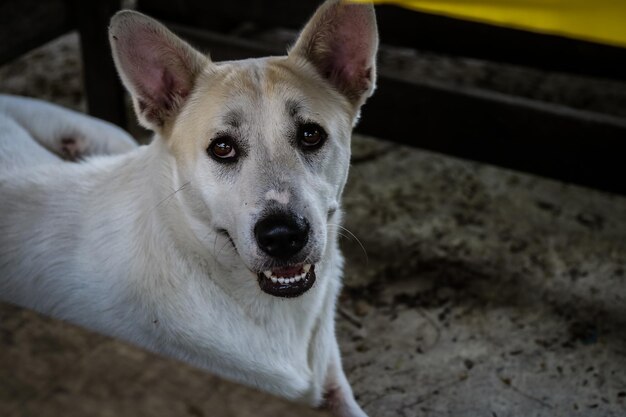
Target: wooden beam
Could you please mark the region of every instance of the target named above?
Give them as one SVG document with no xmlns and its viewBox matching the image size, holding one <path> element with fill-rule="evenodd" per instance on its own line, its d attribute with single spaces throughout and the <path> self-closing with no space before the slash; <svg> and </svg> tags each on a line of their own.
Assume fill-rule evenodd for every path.
<svg viewBox="0 0 626 417">
<path fill-rule="evenodd" d="M 84 82 L 89 114 L 126 128 L 126 116 L 124 96 L 124 91 L 113 62 L 108 39 L 108 27 L 111 16 L 121 8 L 121 0 L 101 0 L 94 2 L 87 2 L 80 0 L 73 0 L 76 24 L 80 33 L 81 49 L 84 67 Z"/>
<path fill-rule="evenodd" d="M 7 417 L 27 416 L 100 417 L 174 416 L 179 417 L 217 416 L 222 417 L 280 417 L 287 416 L 310 417 L 331 417 L 326 411 L 313 409 L 303 404 L 298 404 L 225 380 L 182 362 L 146 351 L 138 347 L 38 313 L 0 302 L 0 415 Z"/>
<path fill-rule="evenodd" d="M 551 104 L 478 90 L 466 89 L 454 89 L 440 85 L 399 81 L 385 75 L 382 71 L 376 93 L 365 106 L 357 131 L 409 145 L 464 158 L 488 163 L 626 195 L 626 165 L 623 160 L 626 153 L 626 120 Z"/>
<path fill-rule="evenodd" d="M 275 0 L 269 1 L 247 0 L 215 1 L 181 0 L 174 2 L 167 0 L 139 0 L 137 8 L 148 15 L 174 23 L 182 24 L 212 31 L 226 31 L 235 27 L 242 22 L 250 21 L 262 27 L 275 27 L 300 28 L 322 2 L 322 0 Z"/>
<path fill-rule="evenodd" d="M 175 23 L 162 21 L 168 28 L 204 53 L 209 54 L 212 60 L 217 61 L 233 60 L 254 57 L 259 57 L 275 55 L 285 55 L 287 51 L 287 45 L 283 46 L 269 45 L 262 43 L 239 38 Z"/>
</svg>

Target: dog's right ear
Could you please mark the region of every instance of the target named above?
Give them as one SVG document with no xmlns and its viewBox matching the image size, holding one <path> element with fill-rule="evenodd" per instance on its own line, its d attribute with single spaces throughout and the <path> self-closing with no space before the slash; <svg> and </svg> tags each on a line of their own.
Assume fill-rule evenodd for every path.
<svg viewBox="0 0 626 417">
<path fill-rule="evenodd" d="M 159 131 L 175 118 L 192 90 L 197 76 L 207 63 L 208 59 L 155 20 L 137 12 L 127 10 L 119 12 L 112 18 L 109 29 L 109 36 L 115 64 L 125 86 L 132 96 L 134 108 L 140 123 L 151 130 Z"/>
<path fill-rule="evenodd" d="M 303 29 L 297 41 L 288 55 L 304 58 L 314 65 L 319 73 L 358 107 L 374 92 L 376 81 L 376 56 L 379 43 L 375 13 L 372 4 L 362 3 L 352 3 L 342 0 L 326 0 L 318 9 Z"/>
</svg>

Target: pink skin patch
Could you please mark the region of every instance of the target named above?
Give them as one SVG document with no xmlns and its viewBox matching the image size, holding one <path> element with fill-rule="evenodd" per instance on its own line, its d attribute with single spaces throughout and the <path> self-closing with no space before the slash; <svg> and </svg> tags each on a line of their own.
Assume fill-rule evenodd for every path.
<svg viewBox="0 0 626 417">
<path fill-rule="evenodd" d="M 345 407 L 345 402 L 344 397 L 340 388 L 338 387 L 331 387 L 325 392 L 324 397 L 324 403 L 323 408 L 332 411 L 336 411 L 340 410 Z"/>
<path fill-rule="evenodd" d="M 61 146 L 60 153 L 63 158 L 70 161 L 75 161 L 81 158 L 85 152 L 85 148 L 84 141 L 76 138 L 70 137 L 66 137 L 61 139 L 60 144 Z"/>
<path fill-rule="evenodd" d="M 291 277 L 299 274 L 303 272 L 303 265 L 295 265 L 297 266 L 292 266 L 272 269 L 272 272 L 275 276 L 280 277 Z"/>
</svg>

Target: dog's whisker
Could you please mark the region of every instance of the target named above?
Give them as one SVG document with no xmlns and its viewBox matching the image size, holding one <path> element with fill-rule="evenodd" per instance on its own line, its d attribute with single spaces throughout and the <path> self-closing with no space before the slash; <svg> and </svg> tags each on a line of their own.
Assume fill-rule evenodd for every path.
<svg viewBox="0 0 626 417">
<path fill-rule="evenodd" d="M 354 240 L 353 237 L 343 232 L 341 229 L 336 228 L 334 229 L 329 229 L 332 230 L 338 235 L 342 237 L 350 240 Z"/>
<path fill-rule="evenodd" d="M 334 230 L 334 232 L 343 237 L 350 238 L 348 239 L 353 239 L 352 236 L 351 236 L 340 229 L 336 228 L 337 229 L 331 229 L 329 230 Z"/>
<path fill-rule="evenodd" d="M 232 247 L 232 243 L 230 239 L 226 239 L 226 241 L 221 247 L 216 257 L 218 258 L 220 257 L 222 252 L 225 248 L 227 246 L 230 244 Z"/>
<path fill-rule="evenodd" d="M 180 191 L 181 191 L 188 187 L 191 183 L 191 181 L 188 181 L 185 183 L 180 187 L 171 193 L 159 202 L 154 208 L 155 209 L 157 208 L 171 199 L 174 195 Z"/>
<path fill-rule="evenodd" d="M 338 235 L 343 238 L 350 239 L 348 240 L 353 240 L 352 237 L 339 231 L 336 231 L 337 235 Z"/>
<path fill-rule="evenodd" d="M 344 231 L 349 234 L 349 236 L 355 240 L 360 247 L 365 257 L 366 263 L 367 264 L 369 264 L 369 257 L 365 248 L 361 241 L 357 237 L 357 236 L 348 229 L 345 227 L 338 224 L 332 223 L 328 223 L 327 226 L 336 228 L 339 230 Z M 338 231 L 337 232 L 338 234 L 342 234 Z M 341 235 L 344 236 L 346 235 Z"/>
<path fill-rule="evenodd" d="M 216 247 L 218 238 L 218 233 L 216 232 L 214 232 L 215 238 L 214 237 L 213 253 L 217 252 L 216 251 Z M 210 233 L 210 232 L 206 235 L 208 236 Z"/>
</svg>

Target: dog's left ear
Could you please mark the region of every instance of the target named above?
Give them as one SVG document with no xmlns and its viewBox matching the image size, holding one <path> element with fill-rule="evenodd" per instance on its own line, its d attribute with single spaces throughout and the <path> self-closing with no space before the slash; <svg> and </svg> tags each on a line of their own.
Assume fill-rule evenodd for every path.
<svg viewBox="0 0 626 417">
<path fill-rule="evenodd" d="M 312 63 L 321 75 L 358 107 L 374 92 L 376 80 L 376 55 L 378 47 L 378 37 L 375 13 L 372 4 L 363 4 L 349 3 L 339 0 L 328 0 L 318 9 L 302 31 L 295 45 L 289 53 L 289 57 L 296 56 L 301 57 Z"/>
</svg>

